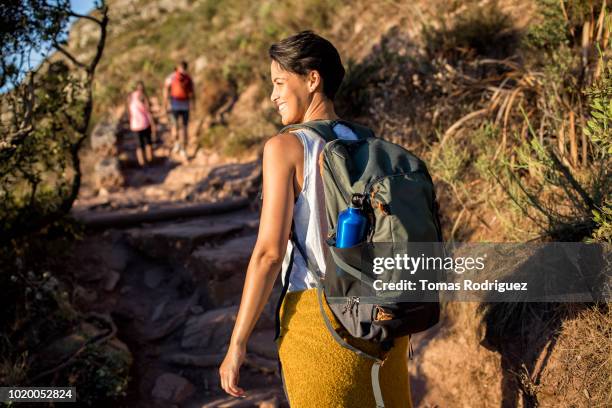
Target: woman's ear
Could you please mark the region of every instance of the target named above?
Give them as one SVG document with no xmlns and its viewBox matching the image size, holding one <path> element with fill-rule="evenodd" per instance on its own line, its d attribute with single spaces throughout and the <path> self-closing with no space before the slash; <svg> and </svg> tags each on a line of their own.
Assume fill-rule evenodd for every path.
<svg viewBox="0 0 612 408">
<path fill-rule="evenodd" d="M 318 71 L 314 70 L 311 70 L 307 75 L 307 82 L 308 88 L 311 93 L 316 91 L 319 86 L 322 85 L 322 79 Z"/>
</svg>

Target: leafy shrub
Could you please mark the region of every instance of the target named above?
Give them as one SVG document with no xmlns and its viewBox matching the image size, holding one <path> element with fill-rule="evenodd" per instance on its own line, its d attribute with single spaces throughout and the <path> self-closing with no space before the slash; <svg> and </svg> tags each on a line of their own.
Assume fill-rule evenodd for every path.
<svg viewBox="0 0 612 408">
<path fill-rule="evenodd" d="M 567 24 L 558 0 L 537 0 L 538 12 L 538 22 L 530 24 L 522 40 L 522 45 L 529 49 L 538 50 L 553 50 L 568 44 L 568 37 Z"/>
</svg>

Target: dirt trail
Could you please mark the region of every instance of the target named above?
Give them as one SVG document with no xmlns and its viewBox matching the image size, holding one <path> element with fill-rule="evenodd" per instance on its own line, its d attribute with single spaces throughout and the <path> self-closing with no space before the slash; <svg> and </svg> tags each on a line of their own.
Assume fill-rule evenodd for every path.
<svg viewBox="0 0 612 408">
<path fill-rule="evenodd" d="M 111 230 L 89 236 L 79 244 L 76 250 L 77 261 L 82 267 L 76 277 L 81 306 L 91 311 L 110 314 L 117 326 L 119 339 L 126 343 L 134 358 L 129 395 L 123 406 L 164 407 L 176 405 L 184 407 L 219 406 L 282 406 L 284 398 L 277 370 L 275 345 L 273 341 L 274 317 L 274 299 L 270 302 L 249 343 L 249 356 L 240 381 L 251 393 L 248 399 L 236 400 L 223 394 L 219 386 L 217 369 L 226 349 L 235 319 L 246 267 L 256 238 L 257 214 L 248 210 L 228 214 L 148 225 L 124 230 Z"/>
<path fill-rule="evenodd" d="M 186 160 L 172 153 L 174 143 L 169 127 L 168 118 L 161 108 L 156 98 L 151 98 L 152 110 L 158 130 L 154 143 L 154 161 L 143 168 L 139 166 L 136 157 L 138 138 L 128 130 L 127 115 L 122 110 L 113 116 L 101 121 L 92 133 L 91 148 L 83 154 L 84 182 L 74 208 L 74 212 L 89 211 L 116 211 L 122 209 L 136 209 L 147 211 L 156 208 L 192 203 L 224 201 L 236 197 L 256 196 L 261 178 L 261 166 L 257 153 L 238 159 L 223 157 L 216 152 L 199 147 L 196 138 L 198 123 L 197 118 L 191 118 L 190 137 Z"/>
</svg>

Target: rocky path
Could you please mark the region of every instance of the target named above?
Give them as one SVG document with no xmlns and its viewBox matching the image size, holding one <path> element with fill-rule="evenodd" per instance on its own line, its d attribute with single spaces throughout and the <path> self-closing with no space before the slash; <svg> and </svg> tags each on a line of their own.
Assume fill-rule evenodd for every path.
<svg viewBox="0 0 612 408">
<path fill-rule="evenodd" d="M 76 249 L 77 262 L 83 266 L 75 276 L 80 307 L 93 312 L 110 314 L 118 329 L 117 337 L 126 344 L 133 356 L 134 361 L 128 397 L 121 405 L 133 407 L 272 407 L 287 406 L 278 374 L 276 348 L 274 342 L 274 302 L 278 295 L 278 289 L 257 325 L 249 344 L 247 361 L 241 373 L 241 383 L 248 391 L 248 398 L 236 399 L 228 396 L 220 389 L 217 370 L 227 346 L 237 311 L 247 264 L 256 239 L 257 214 L 247 210 L 228 214 L 145 226 L 124 230 L 109 230 L 103 233 L 89 236 Z"/>
<path fill-rule="evenodd" d="M 75 212 L 92 211 L 116 211 L 122 209 L 135 209 L 144 211 L 180 204 L 224 201 L 236 197 L 252 197 L 257 193 L 261 178 L 261 166 L 256 150 L 252 155 L 237 159 L 222 157 L 215 151 L 199 147 L 197 139 L 198 121 L 195 117 L 190 125 L 190 142 L 187 150 L 188 156 L 186 160 L 172 153 L 173 140 L 168 127 L 168 118 L 160 108 L 155 98 L 151 98 L 153 114 L 157 122 L 158 134 L 154 144 L 154 161 L 144 167 L 139 166 L 136 159 L 136 150 L 139 142 L 137 136 L 129 132 L 126 113 L 121 112 L 100 121 L 91 134 L 90 146 L 82 155 L 84 182 L 74 208 Z"/>
</svg>

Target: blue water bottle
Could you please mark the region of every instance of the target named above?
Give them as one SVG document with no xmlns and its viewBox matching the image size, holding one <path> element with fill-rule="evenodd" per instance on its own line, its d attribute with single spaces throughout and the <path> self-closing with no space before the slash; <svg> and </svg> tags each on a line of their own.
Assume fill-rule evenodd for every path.
<svg viewBox="0 0 612 408">
<path fill-rule="evenodd" d="M 336 248 L 346 248 L 354 246 L 364 241 L 367 227 L 367 219 L 361 208 L 362 197 L 355 194 L 349 207 L 339 213 L 336 234 Z"/>
</svg>

